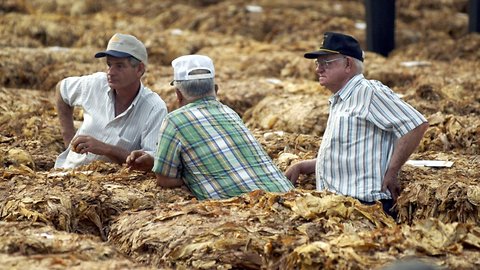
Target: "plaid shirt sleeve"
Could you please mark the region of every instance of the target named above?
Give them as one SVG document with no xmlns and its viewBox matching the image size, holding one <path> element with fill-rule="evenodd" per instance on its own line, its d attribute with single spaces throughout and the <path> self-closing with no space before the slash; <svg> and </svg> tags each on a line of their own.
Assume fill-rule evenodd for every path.
<svg viewBox="0 0 480 270">
<path fill-rule="evenodd" d="M 154 172 L 167 177 L 180 178 L 181 168 L 181 151 L 182 145 L 180 140 L 175 137 L 176 131 L 176 126 L 170 122 L 167 115 L 167 118 L 163 122 L 160 128 L 157 150 L 155 155 L 154 166 L 152 170 Z"/>
</svg>

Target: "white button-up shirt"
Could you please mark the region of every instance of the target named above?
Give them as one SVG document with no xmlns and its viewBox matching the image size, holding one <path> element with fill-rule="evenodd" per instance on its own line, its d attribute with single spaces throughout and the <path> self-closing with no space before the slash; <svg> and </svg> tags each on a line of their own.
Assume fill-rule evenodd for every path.
<svg viewBox="0 0 480 270">
<path fill-rule="evenodd" d="M 165 103 L 158 94 L 145 87 L 142 83 L 139 91 L 129 108 L 119 115 L 115 117 L 114 96 L 113 90 L 109 87 L 106 73 L 100 72 L 79 77 L 70 77 L 61 81 L 60 92 L 64 101 L 71 106 L 81 106 L 83 110 L 83 122 L 75 135 L 89 135 L 105 143 L 121 147 L 129 151 L 140 149 L 146 151 L 153 156 L 158 138 L 159 127 L 167 113 L 167 108 Z M 55 168 L 72 168 L 89 163 L 95 160 L 104 160 L 109 161 L 108 157 L 97 155 L 92 153 L 80 154 L 73 152 L 70 145 L 66 150 L 59 155 L 55 164 Z"/>
<path fill-rule="evenodd" d="M 392 155 L 396 140 L 426 121 L 423 115 L 401 99 L 388 87 L 377 81 L 365 79 L 361 74 L 355 76 L 341 89 L 329 99 L 330 105 L 329 117 L 317 158 L 316 167 L 316 184 L 317 190 L 327 190 L 366 201 L 372 201 L 391 198 L 390 192 L 381 192 L 382 182 Z"/>
</svg>

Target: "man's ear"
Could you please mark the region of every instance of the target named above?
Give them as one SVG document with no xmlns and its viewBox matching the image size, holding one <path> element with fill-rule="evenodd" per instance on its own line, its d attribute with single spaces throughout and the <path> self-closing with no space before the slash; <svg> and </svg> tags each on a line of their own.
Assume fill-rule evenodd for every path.
<svg viewBox="0 0 480 270">
<path fill-rule="evenodd" d="M 345 57 L 346 61 L 345 67 L 348 73 L 349 72 L 352 70 L 353 66 L 352 67 L 353 62 L 352 59 L 348 58 L 350 57 Z"/>
<path fill-rule="evenodd" d="M 145 64 L 142 62 L 139 63 L 137 69 L 138 67 L 137 73 L 138 71 L 141 78 L 144 75 L 145 71 Z"/>
<path fill-rule="evenodd" d="M 218 90 L 219 88 L 217 84 L 215 84 L 215 93 L 217 96 Z"/>
<path fill-rule="evenodd" d="M 175 88 L 176 96 L 177 96 L 177 100 L 179 104 L 182 104 L 182 102 L 184 99 L 183 95 L 179 89 L 177 88 Z"/>
</svg>

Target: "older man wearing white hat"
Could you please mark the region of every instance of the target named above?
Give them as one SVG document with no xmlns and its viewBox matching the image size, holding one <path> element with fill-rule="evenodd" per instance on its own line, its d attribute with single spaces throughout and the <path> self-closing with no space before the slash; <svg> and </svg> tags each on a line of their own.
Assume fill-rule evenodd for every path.
<svg viewBox="0 0 480 270">
<path fill-rule="evenodd" d="M 245 125 L 241 119 L 233 110 L 216 99 L 217 86 L 214 81 L 215 69 L 212 61 L 209 57 L 202 55 L 186 55 L 175 59 L 172 63 L 174 70 L 173 82 L 180 108 L 168 114 L 161 125 L 156 155 L 152 157 L 140 151 L 135 151 L 127 158 L 127 164 L 148 164 L 156 174 L 158 185 L 168 188 L 186 185 L 197 199 L 218 199 L 234 197 L 255 190 L 262 190 L 272 192 L 285 192 L 293 188 L 292 184 L 275 165 L 259 143 Z"/>
<path fill-rule="evenodd" d="M 59 155 L 55 164 L 55 168 L 74 168 L 98 160 L 123 164 L 130 152 L 134 150 L 142 150 L 152 154 L 155 150 L 160 124 L 167 113 L 166 104 L 158 95 L 143 85 L 141 78 L 145 72 L 148 61 L 147 51 L 143 43 L 131 35 L 117 33 L 110 39 L 106 50 L 95 54 L 96 58 L 106 57 L 107 71 L 78 77 L 69 77 L 64 79 L 57 84 L 57 92 L 56 103 L 63 137 L 66 150 Z M 73 119 L 73 110 L 75 106 L 80 106 L 83 110 L 83 122 L 77 131 L 75 129 Z"/>
</svg>

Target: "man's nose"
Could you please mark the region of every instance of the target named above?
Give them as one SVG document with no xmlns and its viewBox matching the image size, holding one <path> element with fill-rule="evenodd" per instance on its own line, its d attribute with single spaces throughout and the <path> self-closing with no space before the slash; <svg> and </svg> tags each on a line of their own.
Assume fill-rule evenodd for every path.
<svg viewBox="0 0 480 270">
<path fill-rule="evenodd" d="M 107 73 L 107 74 L 111 75 L 109 74 L 114 74 L 115 72 L 115 68 L 112 66 L 110 66 L 109 68 L 108 66 Z"/>
</svg>

